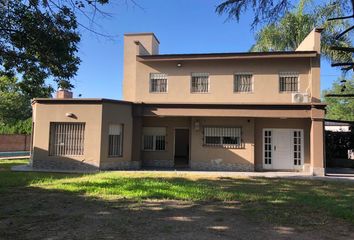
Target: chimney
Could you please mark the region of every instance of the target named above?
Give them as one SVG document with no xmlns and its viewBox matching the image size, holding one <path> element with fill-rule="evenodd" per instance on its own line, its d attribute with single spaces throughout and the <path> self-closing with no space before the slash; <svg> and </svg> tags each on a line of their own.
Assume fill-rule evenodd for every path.
<svg viewBox="0 0 354 240">
<path fill-rule="evenodd" d="M 56 98 L 59 99 L 64 99 L 73 98 L 73 93 L 71 91 L 64 89 L 60 89 L 60 87 L 56 93 Z"/>
<path fill-rule="evenodd" d="M 315 28 L 310 32 L 304 40 L 303 40 L 295 51 L 316 51 L 319 55 L 321 51 L 321 33 L 323 30 L 323 28 Z"/>
</svg>

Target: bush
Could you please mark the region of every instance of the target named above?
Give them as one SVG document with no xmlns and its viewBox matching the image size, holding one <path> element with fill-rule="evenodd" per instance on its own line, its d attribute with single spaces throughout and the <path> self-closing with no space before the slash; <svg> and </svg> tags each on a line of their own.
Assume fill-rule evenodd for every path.
<svg viewBox="0 0 354 240">
<path fill-rule="evenodd" d="M 26 120 L 19 120 L 13 123 L 0 123 L 0 134 L 31 134 L 32 124 L 32 119 L 30 118 Z"/>
</svg>

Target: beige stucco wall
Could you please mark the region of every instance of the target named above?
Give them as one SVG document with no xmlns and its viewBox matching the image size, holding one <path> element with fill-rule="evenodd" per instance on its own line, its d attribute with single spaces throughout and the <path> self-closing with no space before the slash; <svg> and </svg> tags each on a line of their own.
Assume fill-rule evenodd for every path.
<svg viewBox="0 0 354 240">
<path fill-rule="evenodd" d="M 208 118 L 200 117 L 196 118 L 182 117 L 143 117 L 143 127 L 166 127 L 166 151 L 142 151 L 142 160 L 144 166 L 149 166 L 174 167 L 174 153 L 175 129 L 182 128 L 188 128 L 190 131 L 190 161 L 189 161 L 191 169 L 200 170 L 241 170 L 254 171 L 254 149 L 253 145 L 254 141 L 254 120 L 250 118 Z M 243 149 L 229 149 L 217 147 L 209 147 L 203 146 L 203 126 L 219 126 L 242 127 L 242 139 L 245 145 Z M 194 126 L 195 121 L 199 121 L 200 127 L 197 131 Z"/>
<path fill-rule="evenodd" d="M 148 102 L 156 103 L 160 102 L 177 103 L 276 103 L 292 103 L 292 93 L 279 93 L 279 72 L 299 72 L 299 92 L 304 93 L 311 93 L 311 88 L 316 87 L 315 81 L 319 81 L 319 79 L 310 82 L 310 59 L 301 58 L 295 59 L 283 58 L 285 59 L 264 59 L 242 60 L 185 61 L 180 69 L 177 66 L 177 61 L 143 63 L 137 61 L 136 83 L 136 92 L 135 101 L 140 102 Z M 234 73 L 249 72 L 253 74 L 253 81 L 254 89 L 253 93 L 233 93 Z M 192 72 L 202 72 L 209 73 L 209 77 L 210 89 L 209 93 L 191 93 L 190 86 Z M 168 93 L 150 93 L 149 82 L 149 74 L 156 72 L 164 73 L 168 74 Z"/>
<path fill-rule="evenodd" d="M 139 102 L 158 103 L 156 102 L 179 103 L 260 103 L 292 103 L 291 93 L 279 93 L 279 72 L 299 72 L 299 92 L 309 94 L 312 101 L 318 102 L 320 98 L 320 93 L 319 54 L 315 57 L 303 57 L 295 56 L 291 57 L 275 58 L 271 56 L 261 58 L 237 59 L 189 60 L 173 60 L 144 62 L 137 60 L 136 56 L 140 54 L 145 55 L 158 54 L 158 46 L 159 44 L 153 34 L 134 34 L 124 36 L 124 67 L 123 94 L 124 100 Z M 249 72 L 253 74 L 254 89 L 253 93 L 233 93 L 233 74 Z M 210 93 L 191 93 L 190 88 L 191 72 L 204 72 L 210 74 Z M 166 73 L 168 76 L 168 93 L 150 93 L 149 82 L 149 73 Z M 314 37 L 310 34 L 306 41 L 305 45 L 298 50 L 305 51 L 310 51 L 314 49 L 311 44 L 315 45 L 317 51 L 320 34 L 316 32 Z M 183 67 L 176 67 L 180 63 Z"/>
<path fill-rule="evenodd" d="M 132 105 L 128 104 L 123 104 L 103 103 L 102 122 L 102 129 L 101 152 L 100 157 L 101 161 L 100 165 L 100 169 L 104 170 L 109 169 L 123 169 L 136 168 L 140 166 L 133 166 L 131 161 L 132 157 L 132 140 L 133 132 L 132 109 Z M 109 127 L 110 124 L 123 124 L 123 152 L 122 157 L 108 157 Z"/>
<path fill-rule="evenodd" d="M 55 169 L 59 170 L 63 169 L 68 170 L 77 170 L 94 169 L 99 167 L 99 163 L 101 151 L 101 132 L 102 106 L 99 104 L 45 104 L 36 103 L 34 110 L 34 125 L 33 148 L 32 163 L 35 168 L 40 168 Z M 84 122 L 85 124 L 84 155 L 80 156 L 65 157 L 49 156 L 49 144 L 50 122 Z M 75 118 L 66 117 L 66 113 L 73 113 Z"/>
<path fill-rule="evenodd" d="M 216 117 L 212 118 L 202 118 L 193 118 L 192 126 L 194 126 L 195 121 L 199 121 L 200 125 L 199 131 L 192 127 L 191 136 L 192 143 L 191 144 L 191 169 L 210 170 L 223 170 L 254 171 L 254 119 L 250 118 L 220 118 Z M 203 146 L 203 127 L 213 127 L 211 126 L 228 127 L 241 127 L 242 131 L 242 142 L 244 143 L 244 147 L 240 149 L 230 149 L 218 147 Z"/>
<path fill-rule="evenodd" d="M 155 36 L 151 33 L 144 33 L 140 34 L 124 34 L 124 45 L 123 78 L 125 79 L 123 82 L 123 99 L 129 101 L 135 101 L 136 97 L 136 89 L 141 84 L 136 81 L 137 77 L 136 76 L 139 69 L 137 66 L 136 57 L 138 55 L 155 54 L 159 54 L 159 43 Z"/>
<path fill-rule="evenodd" d="M 255 121 L 255 161 L 256 169 L 262 169 L 263 155 L 263 128 L 273 128 L 296 129 L 304 129 L 304 164 L 305 170 L 309 171 L 310 157 L 310 139 L 311 119 L 286 119 L 264 118 L 256 118 Z"/>
</svg>

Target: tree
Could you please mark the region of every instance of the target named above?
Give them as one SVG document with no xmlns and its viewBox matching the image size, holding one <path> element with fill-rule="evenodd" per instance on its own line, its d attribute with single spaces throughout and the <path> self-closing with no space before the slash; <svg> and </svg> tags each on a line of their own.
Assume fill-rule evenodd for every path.
<svg viewBox="0 0 354 240">
<path fill-rule="evenodd" d="M 351 79 L 346 81 L 345 83 L 341 82 L 342 78 L 334 82 L 331 89 L 323 91 L 324 101 L 328 104 L 327 108 L 326 118 L 336 120 L 343 120 L 354 121 L 354 98 L 338 97 L 332 98 L 334 97 L 326 97 L 327 94 L 354 94 L 354 77 Z"/>
<path fill-rule="evenodd" d="M 31 115 L 31 110 L 29 100 L 23 95 L 17 82 L 17 78 L 0 77 L 0 123 L 12 123 L 18 120 L 23 120 L 29 118 Z"/>
<path fill-rule="evenodd" d="M 108 3 L 108 0 L 30 0 L 26 1 L 22 0 L 0 0 L 0 75 L 5 75 L 11 77 L 16 76 L 22 76 L 25 82 L 35 85 L 35 83 L 43 83 L 49 76 L 55 81 L 64 80 L 69 81 L 75 76 L 81 59 L 76 55 L 78 50 L 78 44 L 80 40 L 80 35 L 78 29 L 79 26 L 91 30 L 91 29 L 78 22 L 76 15 L 81 14 L 86 17 L 92 22 L 97 12 L 102 13 L 98 6 Z M 89 12 L 92 12 L 91 18 Z"/>
<path fill-rule="evenodd" d="M 31 117 L 31 99 L 38 97 L 49 97 L 51 92 L 52 92 L 52 88 L 47 86 L 42 82 L 25 81 L 19 81 L 14 77 L 1 76 L 0 79 L 0 123 L 14 123 L 17 121 L 25 120 Z"/>
<path fill-rule="evenodd" d="M 278 51 L 289 50 L 287 51 L 295 50 L 311 30 L 316 26 L 320 26 L 324 27 L 321 40 L 322 42 L 322 48 L 321 50 L 324 57 L 333 61 L 351 61 L 351 53 L 339 52 L 331 50 L 330 46 L 351 47 L 351 40 L 347 37 L 342 37 L 339 41 L 334 38 L 338 29 L 349 27 L 344 21 L 334 21 L 330 22 L 326 21 L 327 17 L 326 16 L 325 9 L 319 7 L 314 13 L 305 13 L 305 6 L 312 2 L 308 0 L 300 0 L 299 4 L 295 10 L 287 13 L 276 23 L 272 23 L 263 27 L 256 35 L 256 44 L 251 49 L 251 51 Z"/>
<path fill-rule="evenodd" d="M 216 8 L 216 12 L 219 14 L 227 14 L 229 19 L 235 19 L 238 21 L 244 12 L 250 9 L 253 11 L 254 15 L 252 26 L 253 28 L 260 24 L 268 24 L 276 22 L 284 16 L 288 12 L 294 8 L 293 1 L 291 0 L 269 0 L 265 1 L 253 0 L 226 0 L 220 4 Z M 352 6 L 354 5 L 354 0 L 325 0 L 323 1 L 317 1 L 318 6 L 316 7 L 321 7 L 328 15 L 331 14 L 335 17 L 344 14 L 353 14 Z"/>
</svg>

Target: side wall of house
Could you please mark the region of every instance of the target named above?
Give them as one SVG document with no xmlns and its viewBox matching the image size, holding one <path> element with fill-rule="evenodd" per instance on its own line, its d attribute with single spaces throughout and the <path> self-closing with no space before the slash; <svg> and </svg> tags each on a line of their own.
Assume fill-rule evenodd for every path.
<svg viewBox="0 0 354 240">
<path fill-rule="evenodd" d="M 31 161 L 32 167 L 39 169 L 64 170 L 70 170 L 77 171 L 98 169 L 101 151 L 102 104 L 54 104 L 36 103 L 34 107 L 33 120 L 34 124 L 33 137 L 33 151 Z M 50 138 L 50 123 L 85 123 L 84 144 L 84 154 L 81 156 L 51 156 L 49 152 Z M 71 118 L 67 116 L 68 113 L 73 114 Z"/>
<path fill-rule="evenodd" d="M 135 143 L 132 143 L 133 129 L 132 106 L 131 104 L 123 104 L 103 103 L 102 126 L 102 130 L 101 134 L 102 138 L 101 145 L 101 157 L 100 170 L 126 169 L 135 169 L 141 167 L 137 161 L 132 162 L 132 145 Z M 122 156 L 118 157 L 110 157 L 108 153 L 109 149 L 109 126 L 112 124 L 119 124 L 123 126 L 123 131 Z"/>
</svg>

